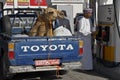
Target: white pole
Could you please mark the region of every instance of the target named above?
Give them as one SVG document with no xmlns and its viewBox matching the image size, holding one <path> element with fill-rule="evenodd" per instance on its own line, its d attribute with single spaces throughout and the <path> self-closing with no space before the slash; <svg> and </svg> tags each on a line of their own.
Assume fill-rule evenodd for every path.
<svg viewBox="0 0 120 80">
<path fill-rule="evenodd" d="M 13 7 L 16 8 L 18 7 L 18 0 L 13 0 L 14 2 L 14 3 Z"/>
<path fill-rule="evenodd" d="M 84 8 L 89 8 L 89 0 L 85 0 L 84 3 Z"/>
<path fill-rule="evenodd" d="M 14 14 L 18 12 L 16 11 L 14 11 L 14 8 L 18 8 L 18 0 L 12 0 L 14 1 L 13 4 L 14 2 L 13 6 L 13 12 Z"/>
</svg>

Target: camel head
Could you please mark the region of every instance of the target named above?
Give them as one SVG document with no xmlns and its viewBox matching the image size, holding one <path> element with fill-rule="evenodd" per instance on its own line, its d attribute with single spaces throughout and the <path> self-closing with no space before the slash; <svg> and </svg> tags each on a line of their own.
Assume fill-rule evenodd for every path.
<svg viewBox="0 0 120 80">
<path fill-rule="evenodd" d="M 44 9 L 44 13 L 47 19 L 51 21 L 53 21 L 57 18 L 64 18 L 64 16 L 63 12 L 60 11 L 56 9 L 52 8 L 49 7 L 49 8 Z"/>
</svg>

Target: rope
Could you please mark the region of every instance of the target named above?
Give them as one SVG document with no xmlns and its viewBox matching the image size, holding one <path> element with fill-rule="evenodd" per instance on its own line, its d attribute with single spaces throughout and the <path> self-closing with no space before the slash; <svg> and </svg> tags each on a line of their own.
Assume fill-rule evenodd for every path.
<svg viewBox="0 0 120 80">
<path fill-rule="evenodd" d="M 60 78 L 60 72 L 59 72 L 61 67 L 59 66 L 57 66 L 56 69 L 56 77 L 59 78 Z M 50 24 L 49 27 L 51 30 L 52 26 L 52 21 L 50 19 L 49 24 Z M 50 55 L 52 54 L 48 53 L 48 61 L 50 59 Z M 51 43 L 52 42 L 49 42 L 49 46 Z M 48 37 L 51 38 L 53 36 Z M 52 31 L 51 33 L 53 33 Z"/>
<path fill-rule="evenodd" d="M 60 78 L 60 71 L 59 73 L 60 69 L 60 66 L 55 67 L 57 68 L 56 73 L 56 77 L 59 78 Z"/>
</svg>

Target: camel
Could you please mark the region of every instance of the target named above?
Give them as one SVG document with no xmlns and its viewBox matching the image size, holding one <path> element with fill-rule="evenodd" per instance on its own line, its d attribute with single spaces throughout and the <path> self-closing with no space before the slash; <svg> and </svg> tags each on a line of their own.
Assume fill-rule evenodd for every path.
<svg viewBox="0 0 120 80">
<path fill-rule="evenodd" d="M 64 14 L 60 11 L 56 9 L 48 7 L 49 8 L 43 9 L 41 10 L 43 10 L 43 14 L 39 14 L 37 17 L 36 21 L 29 33 L 29 36 L 51 36 L 52 38 L 53 34 L 52 24 L 54 20 L 55 22 L 56 18 L 64 18 Z"/>
</svg>

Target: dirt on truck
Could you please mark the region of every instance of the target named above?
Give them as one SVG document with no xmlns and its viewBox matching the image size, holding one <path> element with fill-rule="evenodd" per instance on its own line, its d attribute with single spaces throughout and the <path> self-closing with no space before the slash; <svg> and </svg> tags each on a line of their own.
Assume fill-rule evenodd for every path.
<svg viewBox="0 0 120 80">
<path fill-rule="evenodd" d="M 14 74 L 26 72 L 48 71 L 51 70 L 58 70 L 58 66 L 59 68 L 59 70 L 76 68 L 81 66 L 81 65 L 80 61 L 83 55 L 83 42 L 81 38 L 77 36 L 35 36 L 29 36 L 28 34 L 29 32 L 32 28 L 37 18 L 36 10 L 37 12 L 41 9 L 35 9 L 31 8 L 19 9 L 15 8 L 14 11 L 16 11 L 16 13 L 10 12 L 14 9 L 7 9 L 3 11 L 7 11 L 8 14 L 3 16 L 0 21 L 1 26 L 0 29 L 1 29 L 0 36 L 0 74 L 1 74 L 3 79 L 9 78 L 13 76 Z"/>
</svg>

